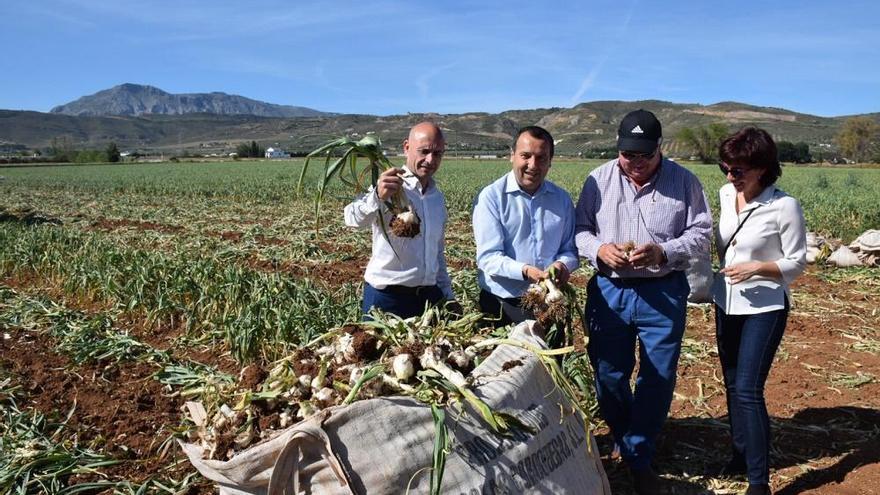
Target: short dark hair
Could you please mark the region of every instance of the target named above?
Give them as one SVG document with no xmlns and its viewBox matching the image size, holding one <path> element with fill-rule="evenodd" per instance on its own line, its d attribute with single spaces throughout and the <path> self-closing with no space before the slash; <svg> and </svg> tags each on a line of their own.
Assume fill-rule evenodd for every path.
<svg viewBox="0 0 880 495">
<path fill-rule="evenodd" d="M 511 148 L 511 152 L 516 152 L 516 145 L 519 138 L 522 134 L 527 133 L 534 138 L 547 142 L 549 144 L 550 158 L 553 158 L 555 147 L 553 138 L 547 130 L 541 127 L 532 125 L 520 128 L 515 135 Z"/>
<path fill-rule="evenodd" d="M 760 179 L 761 185 L 765 187 L 775 183 L 782 174 L 781 164 L 778 159 L 778 153 L 776 144 L 768 132 L 756 127 L 746 127 L 725 139 L 719 146 L 719 155 L 722 161 L 729 165 L 740 165 L 750 168 L 760 168 L 765 170 Z"/>
</svg>

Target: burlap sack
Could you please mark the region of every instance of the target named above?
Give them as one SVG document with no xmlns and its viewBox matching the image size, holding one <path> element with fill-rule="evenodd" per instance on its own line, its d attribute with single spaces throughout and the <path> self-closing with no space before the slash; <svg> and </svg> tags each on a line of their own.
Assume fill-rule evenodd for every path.
<svg viewBox="0 0 880 495">
<path fill-rule="evenodd" d="M 876 266 L 880 260 L 880 230 L 867 230 L 851 243 L 849 247 L 851 251 L 855 252 L 863 265 L 868 266 Z"/>
<path fill-rule="evenodd" d="M 432 462 L 434 427 L 430 408 L 412 399 L 401 397 L 386 397 L 361 401 L 329 409 L 286 430 L 273 439 L 239 453 L 230 462 L 203 460 L 201 447 L 193 444 L 181 444 L 193 465 L 206 477 L 218 483 L 221 494 L 374 494 L 427 493 Z M 473 410 L 460 413 L 447 409 L 446 422 L 452 442 L 443 476 L 442 492 L 453 494 L 512 493 L 552 493 L 611 494 L 592 434 L 586 431 L 582 418 L 572 412 L 568 402 L 555 386 L 549 374 L 532 353 L 514 346 L 500 346 L 472 374 L 476 379 L 475 393 L 492 408 L 512 414 L 532 428 L 533 432 L 517 431 L 510 437 L 502 438 L 489 431 Z M 527 325 L 521 325 L 514 330 L 513 338 L 543 346 L 543 341 L 532 335 Z"/>
<path fill-rule="evenodd" d="M 858 251 L 865 252 L 880 253 L 880 230 L 867 230 L 860 235 L 850 246 L 850 248 L 857 248 Z"/>
<path fill-rule="evenodd" d="M 858 256 L 845 246 L 841 246 L 830 255 L 827 261 L 829 263 L 839 267 L 846 267 L 861 266 L 862 263 Z"/>
<path fill-rule="evenodd" d="M 714 275 L 711 260 L 707 257 L 693 260 L 687 269 L 686 274 L 690 289 L 688 298 L 688 302 L 695 304 L 708 303 L 712 302 L 712 287 Z"/>
<path fill-rule="evenodd" d="M 818 248 L 822 246 L 826 242 L 824 238 L 820 235 L 813 232 L 806 232 L 806 243 L 807 247 L 814 247 Z"/>
</svg>

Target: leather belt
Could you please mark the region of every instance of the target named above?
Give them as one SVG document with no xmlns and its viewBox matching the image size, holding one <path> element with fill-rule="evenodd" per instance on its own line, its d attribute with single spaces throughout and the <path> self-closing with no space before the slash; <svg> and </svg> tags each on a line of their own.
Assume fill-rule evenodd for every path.
<svg viewBox="0 0 880 495">
<path fill-rule="evenodd" d="M 382 289 L 381 291 L 397 295 L 420 295 L 439 288 L 437 285 L 423 286 L 414 286 L 414 287 L 399 285 L 389 285 Z"/>
<path fill-rule="evenodd" d="M 663 280 L 671 277 L 677 273 L 677 271 L 672 271 L 664 275 L 657 277 L 611 277 L 603 273 L 599 272 L 598 275 L 621 285 L 630 286 L 635 286 L 647 283 Z"/>
</svg>

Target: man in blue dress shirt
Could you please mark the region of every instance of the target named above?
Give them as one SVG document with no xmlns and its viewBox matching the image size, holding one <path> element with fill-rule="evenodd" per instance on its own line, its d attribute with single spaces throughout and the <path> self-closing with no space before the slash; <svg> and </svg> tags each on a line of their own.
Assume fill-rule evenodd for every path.
<svg viewBox="0 0 880 495">
<path fill-rule="evenodd" d="M 571 273 L 579 264 L 574 238 L 574 208 L 570 194 L 545 178 L 551 166 L 554 150 L 554 139 L 544 128 L 531 126 L 519 130 L 515 138 L 510 158 L 512 170 L 482 190 L 475 201 L 473 213 L 473 223 L 477 255 L 478 279 L 481 290 L 479 301 L 482 312 L 499 317 L 498 325 L 520 322 L 534 317 L 521 307 L 521 298 L 529 285 L 549 276 L 550 267 L 554 267 L 555 283 L 566 283 Z"/>
</svg>

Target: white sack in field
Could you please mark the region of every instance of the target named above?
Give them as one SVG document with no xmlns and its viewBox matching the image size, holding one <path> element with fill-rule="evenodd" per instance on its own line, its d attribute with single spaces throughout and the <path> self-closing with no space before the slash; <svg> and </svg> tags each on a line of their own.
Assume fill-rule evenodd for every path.
<svg viewBox="0 0 880 495">
<path fill-rule="evenodd" d="M 851 245 L 851 247 L 855 244 L 859 251 L 880 253 L 880 230 L 867 230 L 858 237 Z"/>
<path fill-rule="evenodd" d="M 806 235 L 806 243 L 807 247 L 815 247 L 820 248 L 826 241 L 823 237 L 813 232 L 808 232 Z"/>
<path fill-rule="evenodd" d="M 266 494 L 270 495 L 329 494 L 387 494 L 428 493 L 430 467 L 432 463 L 434 428 L 430 407 L 409 397 L 391 396 L 360 401 L 327 409 L 282 432 L 279 436 L 238 453 L 229 461 L 205 460 L 200 445 L 180 443 L 192 464 L 207 478 L 218 483 L 220 494 Z M 498 348 L 470 374 L 478 378 L 473 389 L 492 409 L 512 414 L 532 428 L 533 432 L 518 430 L 510 437 L 500 437 L 489 430 L 473 411 L 462 414 L 447 408 L 446 423 L 452 443 L 442 480 L 442 493 L 558 493 L 611 495 L 593 435 L 585 429 L 583 418 L 574 412 L 536 356 L 520 347 L 505 345 Z M 544 342 L 532 334 L 527 322 L 515 328 L 510 337 L 544 347 Z"/>
<path fill-rule="evenodd" d="M 856 254 L 846 246 L 841 246 L 829 256 L 827 262 L 839 267 L 846 267 L 861 266 L 862 262 Z"/>
<path fill-rule="evenodd" d="M 850 249 L 856 253 L 862 263 L 867 266 L 872 266 L 880 264 L 880 230 L 867 230 L 849 245 Z"/>
</svg>

